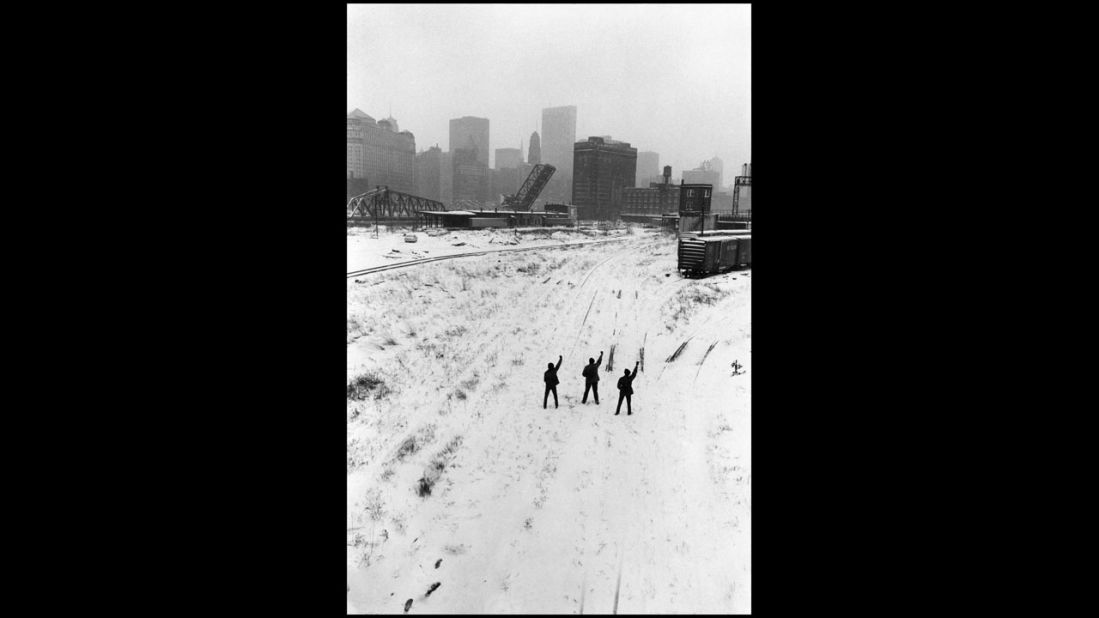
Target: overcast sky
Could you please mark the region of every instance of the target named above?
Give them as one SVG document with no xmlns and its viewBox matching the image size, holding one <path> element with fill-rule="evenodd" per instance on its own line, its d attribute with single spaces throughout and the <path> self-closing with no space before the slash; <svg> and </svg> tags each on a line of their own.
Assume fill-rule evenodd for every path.
<svg viewBox="0 0 1099 618">
<path fill-rule="evenodd" d="M 673 165 L 673 179 L 716 154 L 725 161 L 724 181 L 730 185 L 741 163 L 751 161 L 750 5 L 681 4 L 543 5 L 376 5 L 348 5 L 347 113 L 356 107 L 379 120 L 392 113 L 402 129 L 413 132 L 418 152 L 436 144 L 449 151 L 449 119 L 468 115 L 489 118 L 491 149 L 519 146 L 522 138 L 525 161 L 531 132 L 540 129 L 541 109 L 565 104 L 577 106 L 577 141 L 592 135 L 609 135 L 642 151 L 658 151 L 661 165 Z"/>
</svg>

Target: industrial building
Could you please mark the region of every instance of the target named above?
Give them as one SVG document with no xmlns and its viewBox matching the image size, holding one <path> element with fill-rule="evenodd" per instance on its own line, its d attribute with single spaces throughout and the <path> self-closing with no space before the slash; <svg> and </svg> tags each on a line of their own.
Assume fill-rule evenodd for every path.
<svg viewBox="0 0 1099 618">
<path fill-rule="evenodd" d="M 575 142 L 574 149 L 572 204 L 578 206 L 580 219 L 617 219 L 623 210 L 625 189 L 634 188 L 636 169 L 637 150 L 628 143 L 599 137 L 589 137 L 587 141 Z"/>
<path fill-rule="evenodd" d="M 709 184 L 690 184 L 684 183 L 680 185 L 680 193 L 679 210 L 680 214 L 709 214 L 711 210 L 712 191 L 713 187 Z"/>
<path fill-rule="evenodd" d="M 740 176 L 736 177 L 735 181 L 733 199 L 733 214 L 739 216 L 746 216 L 750 219 L 752 210 L 751 201 L 751 163 L 745 163 L 742 167 Z"/>
<path fill-rule="evenodd" d="M 679 233 L 698 231 L 713 230 L 717 228 L 717 214 L 711 214 L 711 204 L 713 188 L 711 184 L 695 183 L 690 184 L 684 183 L 680 185 L 679 222 Z"/>
<path fill-rule="evenodd" d="M 460 228 L 517 227 L 573 226 L 577 221 L 567 213 L 551 212 L 536 212 L 505 210 L 452 210 L 450 211 L 421 211 L 417 213 L 425 225 L 433 227 Z"/>
<path fill-rule="evenodd" d="M 628 188 L 623 191 L 624 200 L 621 217 L 658 217 L 666 213 L 677 213 L 680 204 L 679 186 L 670 181 L 671 173 L 671 166 L 665 166 L 661 183 L 653 182 L 646 188 Z"/>
</svg>

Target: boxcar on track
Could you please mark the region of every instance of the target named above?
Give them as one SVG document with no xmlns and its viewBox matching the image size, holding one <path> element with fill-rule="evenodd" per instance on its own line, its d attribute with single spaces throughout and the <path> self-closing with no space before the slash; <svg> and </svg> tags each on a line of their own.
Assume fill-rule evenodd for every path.
<svg viewBox="0 0 1099 618">
<path fill-rule="evenodd" d="M 723 231 L 719 233 L 686 234 L 680 237 L 678 249 L 678 269 L 688 275 L 712 274 L 743 266 L 751 266 L 751 233 L 730 233 Z"/>
</svg>

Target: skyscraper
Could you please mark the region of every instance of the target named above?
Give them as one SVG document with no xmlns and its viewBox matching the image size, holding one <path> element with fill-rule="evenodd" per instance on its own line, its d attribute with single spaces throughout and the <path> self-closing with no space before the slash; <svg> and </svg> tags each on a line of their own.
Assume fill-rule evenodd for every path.
<svg viewBox="0 0 1099 618">
<path fill-rule="evenodd" d="M 646 151 L 644 152 L 638 152 L 637 159 L 636 187 L 648 187 L 650 182 L 658 182 L 652 179 L 660 175 L 659 160 L 659 153 Z"/>
<path fill-rule="evenodd" d="M 711 161 L 703 161 L 698 168 L 691 170 L 684 170 L 682 178 L 682 182 L 686 184 L 709 184 L 713 186 L 715 190 L 720 189 L 722 180 L 721 173 L 713 169 Z"/>
<path fill-rule="evenodd" d="M 443 172 L 443 151 L 436 145 L 416 155 L 417 185 L 416 196 L 443 202 L 442 182 Z"/>
<path fill-rule="evenodd" d="M 716 156 L 709 160 L 710 168 L 718 174 L 718 185 L 715 185 L 715 190 L 720 190 L 724 188 L 723 181 L 723 160 Z"/>
<path fill-rule="evenodd" d="M 397 132 L 396 120 L 377 121 L 357 108 L 347 115 L 347 178 L 366 178 L 371 185 L 386 186 L 394 190 L 411 193 L 416 192 L 415 169 L 415 142 L 413 134 L 408 131 Z"/>
<path fill-rule="evenodd" d="M 542 145 L 541 162 L 553 165 L 558 169 L 543 191 L 547 198 L 554 201 L 568 199 L 572 192 L 574 145 L 576 141 L 576 131 L 577 109 L 575 105 L 542 109 Z"/>
<path fill-rule="evenodd" d="M 637 151 L 627 143 L 590 136 L 587 141 L 574 143 L 574 177 L 571 203 L 579 207 L 579 216 L 583 219 L 617 219 L 624 204 L 624 190 L 635 186 Z"/>
<path fill-rule="evenodd" d="M 540 139 L 537 131 L 534 131 L 531 136 L 528 158 L 528 163 L 534 165 L 542 162 L 541 157 Z"/>
<path fill-rule="evenodd" d="M 495 150 L 495 161 L 494 168 L 498 170 L 513 168 L 517 168 L 522 161 L 522 154 L 520 149 L 514 148 L 500 148 Z"/>
<path fill-rule="evenodd" d="M 452 152 L 453 172 L 453 201 L 469 200 L 482 204 L 490 199 L 490 179 L 488 166 L 480 161 L 480 150 L 474 146 L 469 148 L 460 148 Z"/>
<path fill-rule="evenodd" d="M 453 153 L 460 149 L 468 149 L 475 146 L 477 152 L 477 160 L 487 166 L 489 165 L 489 142 L 490 132 L 488 119 L 468 116 L 450 120 L 449 151 Z"/>
</svg>

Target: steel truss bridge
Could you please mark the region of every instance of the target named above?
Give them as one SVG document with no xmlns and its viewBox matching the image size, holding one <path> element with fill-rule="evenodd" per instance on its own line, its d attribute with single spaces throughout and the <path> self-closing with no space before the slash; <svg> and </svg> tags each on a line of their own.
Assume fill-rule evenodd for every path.
<svg viewBox="0 0 1099 618">
<path fill-rule="evenodd" d="M 392 190 L 385 187 L 379 187 L 350 199 L 346 209 L 348 222 L 357 222 L 387 220 L 415 220 L 418 216 L 416 211 L 442 211 L 447 210 L 442 202 L 416 196 Z"/>
<path fill-rule="evenodd" d="M 508 196 L 505 200 L 505 206 L 515 210 L 531 210 L 536 199 L 556 170 L 554 166 L 547 164 L 536 164 L 533 168 L 518 192 L 512 196 Z"/>
</svg>

